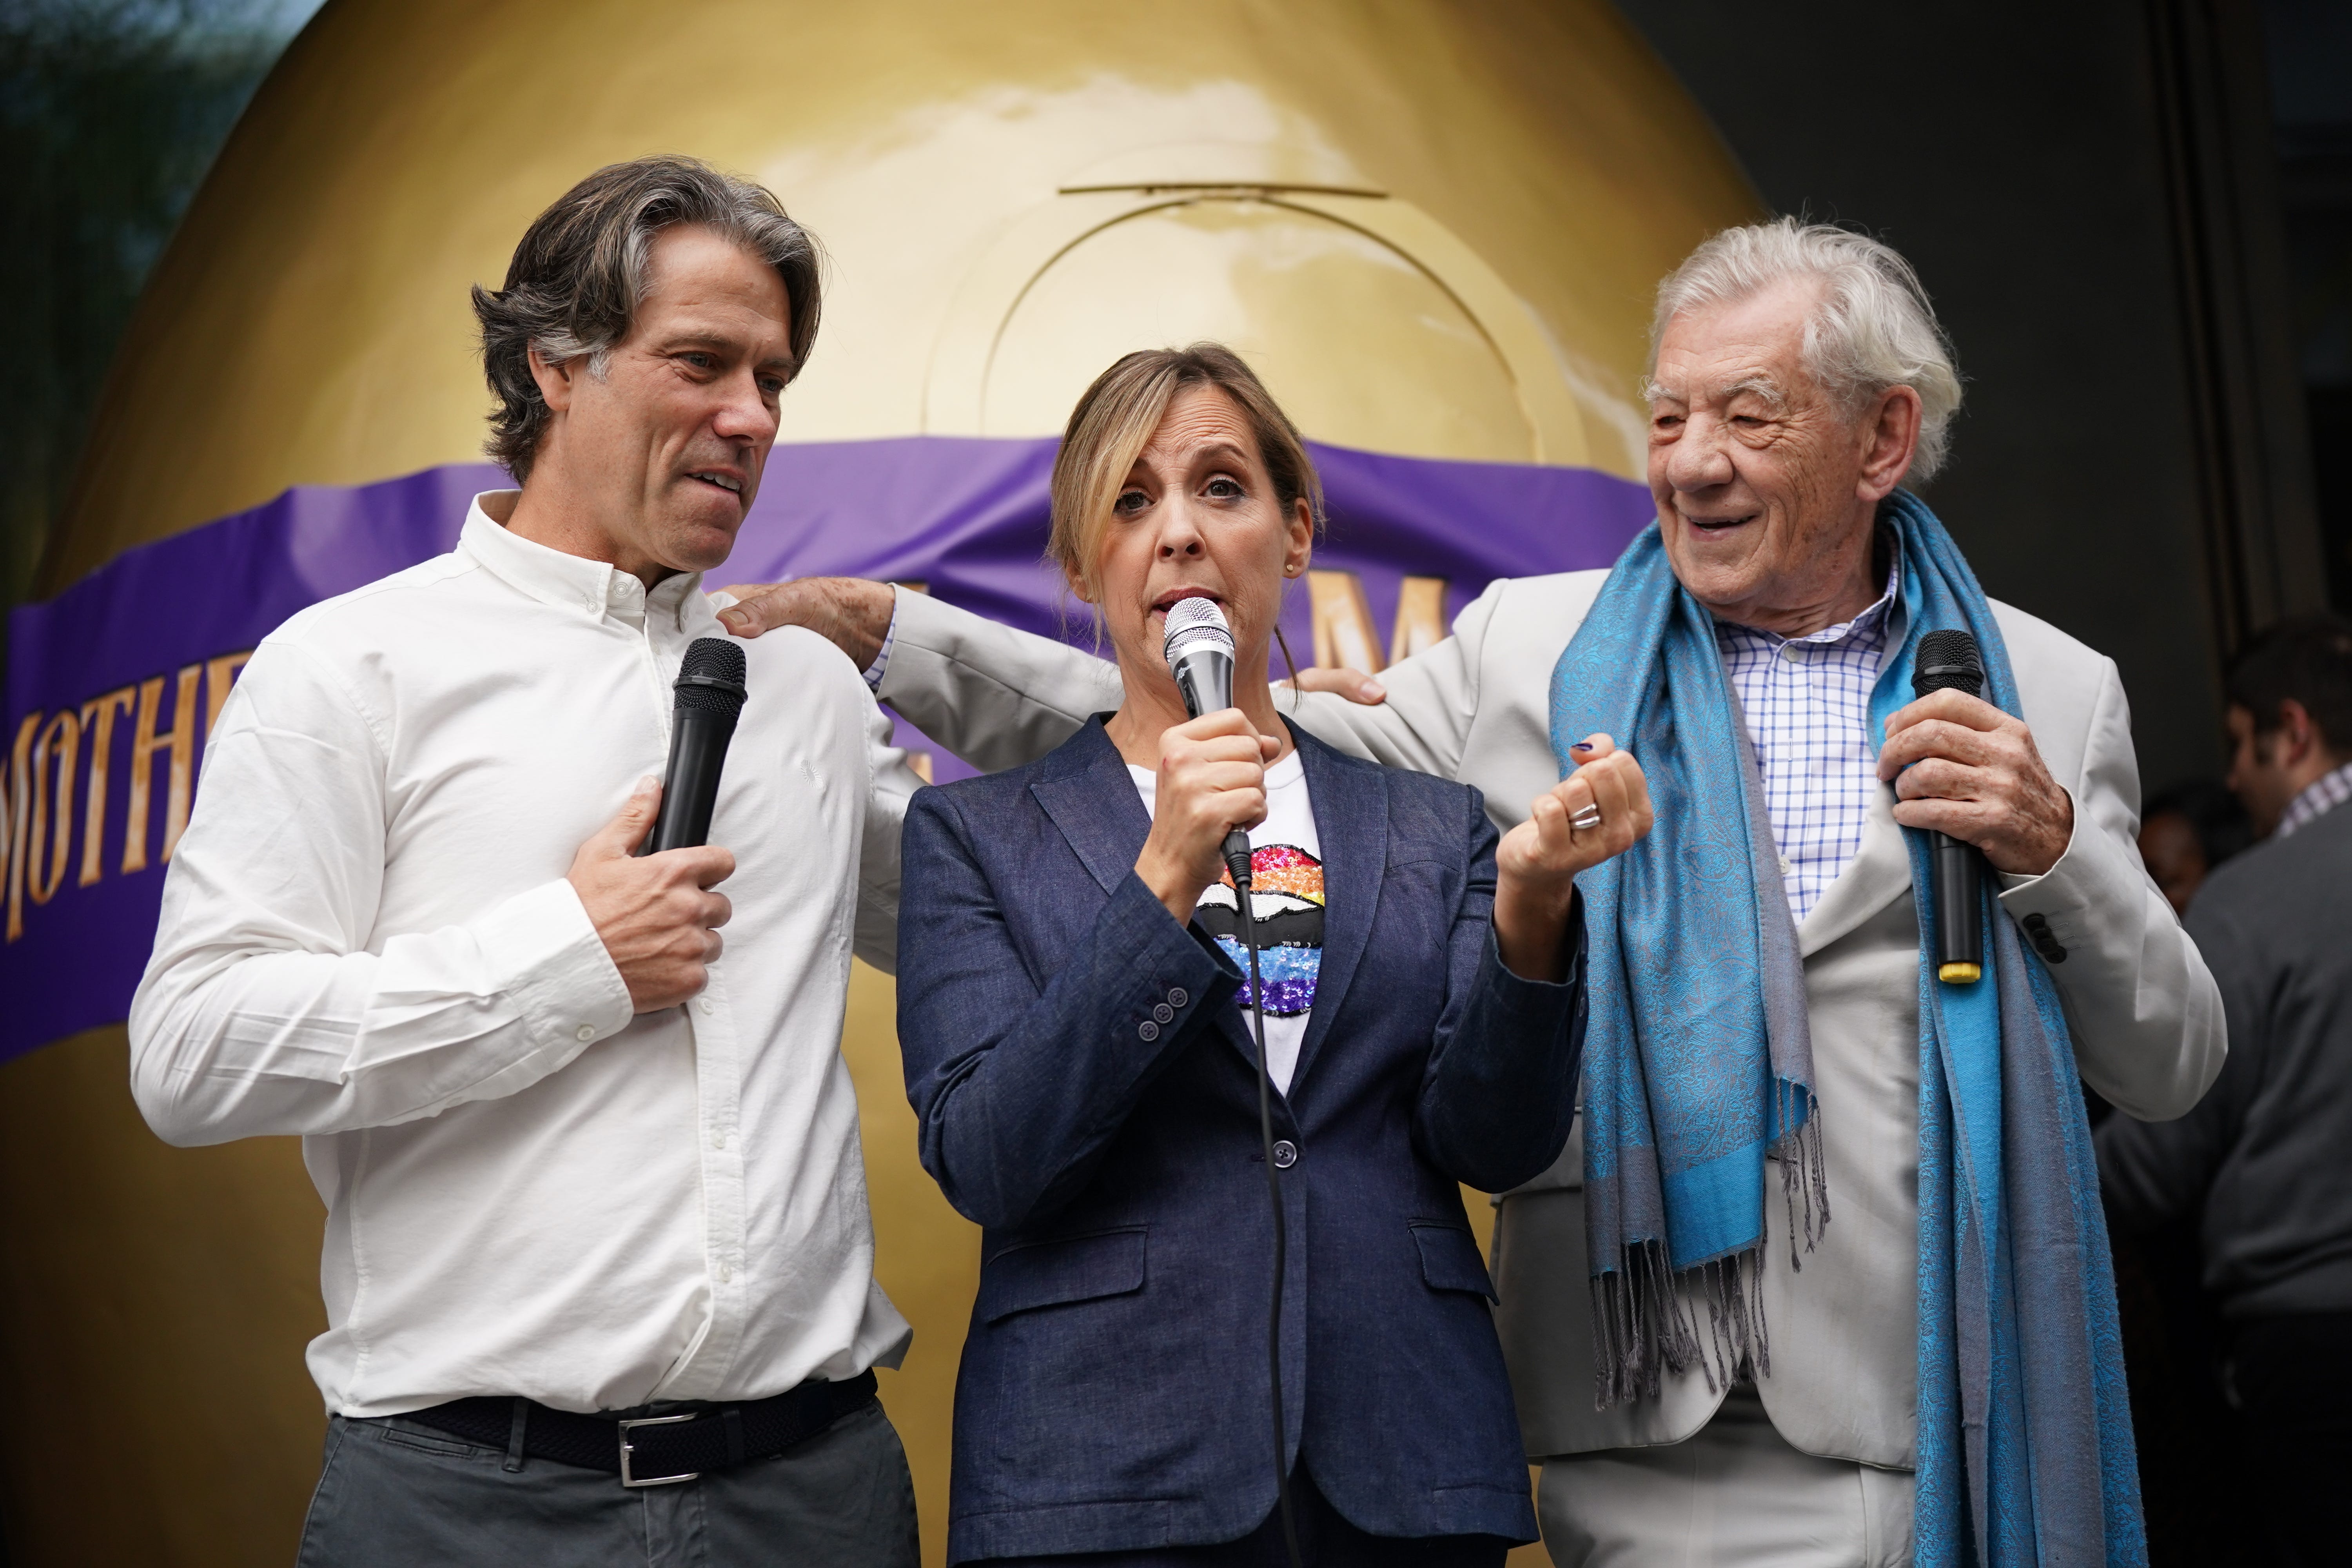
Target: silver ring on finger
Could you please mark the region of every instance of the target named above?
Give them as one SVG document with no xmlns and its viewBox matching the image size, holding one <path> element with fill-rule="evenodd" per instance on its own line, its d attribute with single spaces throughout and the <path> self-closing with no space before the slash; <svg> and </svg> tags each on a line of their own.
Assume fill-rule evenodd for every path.
<svg viewBox="0 0 2352 1568">
<path fill-rule="evenodd" d="M 1577 810 L 1570 817 L 1570 824 L 1572 829 L 1578 831 L 1589 831 L 1600 826 L 1603 816 L 1596 804 L 1587 804 Z"/>
</svg>

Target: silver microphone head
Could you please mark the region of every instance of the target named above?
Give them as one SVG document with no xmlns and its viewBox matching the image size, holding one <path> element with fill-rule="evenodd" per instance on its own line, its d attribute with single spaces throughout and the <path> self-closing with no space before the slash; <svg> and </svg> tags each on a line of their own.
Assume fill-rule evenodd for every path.
<svg viewBox="0 0 2352 1568">
<path fill-rule="evenodd" d="M 1191 597 L 1171 605 L 1166 615 L 1163 650 L 1168 664 L 1192 717 L 1231 707 L 1234 640 L 1220 606 L 1206 597 Z"/>
<path fill-rule="evenodd" d="M 1181 656 L 1196 647 L 1213 648 L 1231 659 L 1234 652 L 1234 642 L 1224 615 L 1213 600 L 1197 596 L 1181 600 L 1167 610 L 1164 632 L 1164 654 L 1172 670 Z"/>
</svg>

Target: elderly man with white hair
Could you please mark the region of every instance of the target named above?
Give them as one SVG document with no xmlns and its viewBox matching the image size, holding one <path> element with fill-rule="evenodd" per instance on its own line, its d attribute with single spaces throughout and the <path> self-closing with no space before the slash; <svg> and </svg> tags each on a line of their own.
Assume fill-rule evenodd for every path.
<svg viewBox="0 0 2352 1568">
<path fill-rule="evenodd" d="M 2216 1077 L 2227 1046 L 2215 983 L 2137 858 L 2137 781 L 2124 692 L 2113 662 L 2035 617 L 1987 598 L 1941 522 L 1903 485 L 1940 467 L 1961 393 L 1947 344 L 1910 266 L 1866 236 L 1785 219 L 1714 236 L 1661 285 L 1654 333 L 1648 472 L 1658 514 L 1612 570 L 1497 581 L 1460 615 L 1452 637 L 1372 681 L 1321 671 L 1297 719 L 1342 749 L 1477 784 L 1503 825 L 1576 761 L 1571 739 L 1605 730 L 1642 758 L 1657 796 L 1657 829 L 1632 853 L 1585 878 L 1593 994 L 1579 1135 L 1553 1172 L 1500 1200 L 1496 1263 L 1501 1322 L 1554 1562 L 1579 1564 L 2139 1563 L 2146 1558 L 2105 1235 L 2077 1074 L 2128 1115 L 2160 1120 L 2186 1112 Z M 1109 666 L 919 596 L 836 578 L 768 589 L 724 616 L 743 634 L 791 619 L 832 634 L 908 719 L 982 767 L 1037 756 L 1119 698 Z M 1937 962 L 1930 831 L 1974 845 L 1990 869 L 1978 911 L 1981 979 L 1945 981 Z M 1983 696 L 1912 689 L 1924 635 L 1969 632 L 1984 665 Z"/>
</svg>

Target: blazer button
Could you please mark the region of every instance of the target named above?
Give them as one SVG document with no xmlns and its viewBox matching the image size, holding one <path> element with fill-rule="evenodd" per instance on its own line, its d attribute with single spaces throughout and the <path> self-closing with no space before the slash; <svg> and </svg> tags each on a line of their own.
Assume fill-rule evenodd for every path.
<svg viewBox="0 0 2352 1568">
<path fill-rule="evenodd" d="M 2067 950 L 2056 938 L 2044 914 L 2035 912 L 2025 917 L 2022 924 L 2036 951 L 2046 962 L 2053 964 L 2063 963 L 2067 955 Z"/>
<path fill-rule="evenodd" d="M 1153 1019 L 1163 1026 L 1171 1022 L 1174 1016 L 1174 1009 L 1165 1003 L 1153 1006 L 1152 1013 Z"/>
<path fill-rule="evenodd" d="M 1155 1022 L 1148 1019 L 1139 1024 L 1138 1032 L 1140 1038 L 1147 1043 L 1154 1041 L 1158 1038 L 1160 1032 L 1159 1025 Z"/>
<path fill-rule="evenodd" d="M 1295 1144 L 1286 1139 L 1273 1144 L 1274 1163 L 1277 1168 L 1287 1169 L 1295 1164 L 1298 1156 L 1298 1152 Z"/>
<path fill-rule="evenodd" d="M 1189 994 L 1182 987 L 1172 987 L 1167 994 L 1168 1003 L 1174 1008 L 1182 1008 L 1189 1003 Z"/>
</svg>

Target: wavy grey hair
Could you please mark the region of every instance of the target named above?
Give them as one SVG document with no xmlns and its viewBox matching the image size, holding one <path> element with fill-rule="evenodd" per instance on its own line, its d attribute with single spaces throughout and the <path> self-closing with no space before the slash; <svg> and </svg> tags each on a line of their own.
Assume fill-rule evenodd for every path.
<svg viewBox="0 0 2352 1568">
<path fill-rule="evenodd" d="M 551 416 L 529 364 L 532 348 L 551 363 L 586 357 L 592 374 L 603 377 L 612 348 L 626 335 L 649 284 L 648 261 L 653 240 L 664 228 L 681 224 L 708 226 L 776 268 L 787 292 L 793 375 L 804 368 L 820 323 L 821 254 L 813 237 L 792 220 L 771 192 L 688 157 L 654 156 L 606 166 L 587 176 L 533 221 L 514 253 L 502 290 L 472 289 L 472 303 L 480 325 L 486 377 L 496 398 L 486 453 L 523 482 Z"/>
<path fill-rule="evenodd" d="M 1921 429 L 1908 477 L 1923 482 L 1933 478 L 1948 459 L 1951 422 L 1963 398 L 1951 346 L 1911 265 L 1894 248 L 1866 235 L 1836 226 L 1785 218 L 1724 230 L 1706 240 L 1660 284 L 1651 331 L 1651 369 L 1654 371 L 1659 342 L 1671 320 L 1693 310 L 1738 302 L 1783 281 L 1814 279 L 1822 285 L 1821 298 L 1805 327 L 1802 353 L 1807 372 L 1853 413 L 1891 386 L 1908 386 L 1917 394 L 1922 406 Z"/>
</svg>

